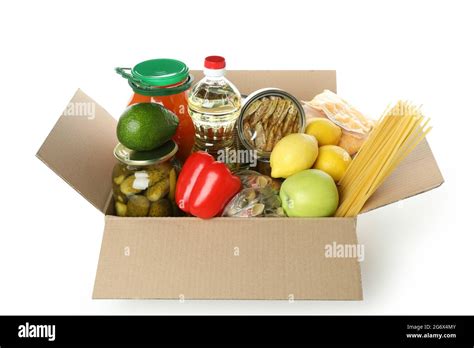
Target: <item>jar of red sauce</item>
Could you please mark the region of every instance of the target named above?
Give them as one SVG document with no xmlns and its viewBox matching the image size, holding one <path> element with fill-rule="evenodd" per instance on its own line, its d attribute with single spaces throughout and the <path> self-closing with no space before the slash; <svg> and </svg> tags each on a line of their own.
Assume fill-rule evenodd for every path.
<svg viewBox="0 0 474 348">
<path fill-rule="evenodd" d="M 116 72 L 128 80 L 128 82 L 134 93 L 129 101 L 128 105 L 139 103 L 159 103 L 177 115 L 179 119 L 179 124 L 173 139 L 178 145 L 178 149 L 177 158 L 184 162 L 191 152 L 194 144 L 195 134 L 194 126 L 191 118 L 188 113 L 187 94 L 193 81 L 193 77 L 189 73 L 189 69 L 183 62 L 172 59 L 154 59 L 142 62 L 136 65 L 132 68 L 116 68 Z"/>
</svg>

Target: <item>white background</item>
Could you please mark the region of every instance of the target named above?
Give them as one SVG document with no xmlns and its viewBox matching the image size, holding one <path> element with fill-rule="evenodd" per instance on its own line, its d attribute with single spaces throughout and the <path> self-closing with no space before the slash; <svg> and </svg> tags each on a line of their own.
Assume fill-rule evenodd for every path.
<svg viewBox="0 0 474 348">
<path fill-rule="evenodd" d="M 474 302 L 472 202 L 473 190 L 473 61 L 474 10 L 468 1 L 244 1 L 240 3 L 219 1 L 2 1 L 0 7 L 1 46 L 0 139 L 2 151 L 0 229 L 0 314 L 180 314 L 187 313 L 422 314 L 474 314 Z M 174 57 L 184 61 L 192 68 L 199 69 L 205 56 L 211 54 L 225 55 L 230 69 L 337 69 L 339 94 L 373 117 L 378 117 L 388 103 L 404 97 L 422 105 L 434 128 L 428 138 L 447 183 L 438 189 L 361 216 L 358 223 L 358 239 L 365 245 L 366 259 L 361 263 L 365 301 L 353 302 L 193 301 L 93 301 L 91 296 L 102 236 L 103 216 L 37 159 L 34 155 L 76 89 L 80 87 L 117 118 L 131 94 L 128 85 L 112 70 L 116 66 L 130 66 L 147 58 Z"/>
</svg>

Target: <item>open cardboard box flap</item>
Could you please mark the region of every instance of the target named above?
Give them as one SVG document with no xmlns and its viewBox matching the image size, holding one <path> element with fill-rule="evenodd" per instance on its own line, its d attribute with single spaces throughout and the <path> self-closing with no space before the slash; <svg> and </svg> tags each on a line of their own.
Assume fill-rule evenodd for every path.
<svg viewBox="0 0 474 348">
<path fill-rule="evenodd" d="M 115 134 L 116 120 L 99 105 L 79 89 L 68 105 L 83 105 L 83 103 L 92 103 L 95 107 L 95 114 L 94 118 L 77 115 L 62 115 L 37 153 L 39 158 L 105 215 L 111 196 L 111 172 L 115 162 L 112 150 L 118 141 Z M 443 178 L 427 142 L 424 140 L 399 166 L 368 201 L 364 207 L 363 213 L 435 188 L 443 183 Z M 288 91 L 302 100 L 308 100 L 325 89 L 336 91 L 336 71 L 294 71 L 228 71 L 228 78 L 235 83 L 243 94 L 248 94 L 257 89 L 264 87 L 277 87 Z M 192 71 L 197 80 L 202 76 L 200 71 Z"/>
<path fill-rule="evenodd" d="M 41 160 L 100 211 L 105 213 L 112 191 L 111 179 L 112 169 L 115 163 L 115 159 L 113 155 L 113 150 L 118 141 L 116 137 L 116 120 L 106 111 L 92 99 L 79 89 L 66 107 L 67 113 L 63 113 L 37 153 L 37 157 Z M 93 115 L 84 115 L 83 110 L 94 110 Z M 90 109 L 90 105 L 95 106 Z"/>
</svg>

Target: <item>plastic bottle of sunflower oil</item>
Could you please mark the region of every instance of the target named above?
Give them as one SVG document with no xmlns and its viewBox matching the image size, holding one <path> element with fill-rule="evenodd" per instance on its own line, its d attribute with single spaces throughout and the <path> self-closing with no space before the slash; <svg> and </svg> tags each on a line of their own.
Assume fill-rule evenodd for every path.
<svg viewBox="0 0 474 348">
<path fill-rule="evenodd" d="M 226 64 L 225 58 L 218 56 L 210 56 L 205 58 L 204 69 L 204 73 L 205 77 L 194 86 L 188 97 L 188 110 L 195 127 L 195 142 L 194 151 L 201 150 L 208 152 L 217 158 L 219 154 L 225 151 L 231 150 L 234 142 L 234 128 L 241 109 L 241 97 L 240 93 L 237 89 L 229 80 L 224 77 Z"/>
</svg>

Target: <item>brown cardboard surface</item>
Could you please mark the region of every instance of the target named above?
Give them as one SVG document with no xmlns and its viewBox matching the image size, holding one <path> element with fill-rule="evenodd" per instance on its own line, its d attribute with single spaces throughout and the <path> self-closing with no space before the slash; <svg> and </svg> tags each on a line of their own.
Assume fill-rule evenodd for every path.
<svg viewBox="0 0 474 348">
<path fill-rule="evenodd" d="M 287 300 L 292 297 L 298 299 L 343 300 L 362 300 L 360 268 L 356 258 L 325 258 L 325 245 L 335 242 L 339 244 L 356 244 L 356 219 L 350 218 L 299 219 L 276 218 L 258 219 L 218 218 L 210 220 L 202 220 L 194 218 L 122 218 L 106 215 L 106 222 L 93 296 L 96 299 L 148 299 L 270 299 Z M 239 255 L 235 256 L 237 246 Z"/>
<path fill-rule="evenodd" d="M 441 173 L 431 150 L 425 138 L 413 151 L 395 170 L 371 197 L 364 206 L 362 213 L 369 211 L 388 204 L 428 191 L 441 185 L 444 181 Z"/>
<path fill-rule="evenodd" d="M 68 105 L 74 104 L 79 106 L 83 103 L 94 103 L 95 107 L 94 117 L 70 114 L 61 116 L 37 153 L 37 157 L 75 189 L 100 211 L 104 213 L 111 193 L 111 174 L 115 161 L 112 150 L 117 143 L 115 132 L 116 120 L 111 116 L 99 105 L 79 89 Z"/>
<path fill-rule="evenodd" d="M 280 88 L 296 96 L 301 100 L 310 100 L 325 89 L 329 89 L 336 93 L 337 92 L 336 79 L 336 70 L 309 70 L 307 71 L 301 70 L 230 70 L 226 72 L 226 76 L 231 82 L 235 84 L 241 93 L 247 95 L 258 89 L 272 87 Z M 195 71 L 190 71 L 198 82 L 203 76 L 202 71 Z"/>
</svg>

